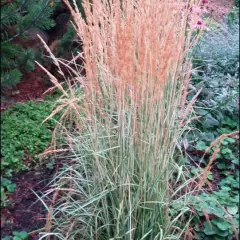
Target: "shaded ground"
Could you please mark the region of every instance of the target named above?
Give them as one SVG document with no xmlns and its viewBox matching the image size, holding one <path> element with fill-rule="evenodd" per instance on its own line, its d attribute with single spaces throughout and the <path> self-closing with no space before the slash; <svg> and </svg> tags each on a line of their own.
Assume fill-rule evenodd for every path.
<svg viewBox="0 0 240 240">
<path fill-rule="evenodd" d="M 48 185 L 58 171 L 62 164 L 59 159 L 55 159 L 52 169 L 47 168 L 46 165 L 43 165 L 34 170 L 27 171 L 15 174 L 13 176 L 10 180 L 17 185 L 16 189 L 13 194 L 8 195 L 9 202 L 7 206 L 1 210 L 1 237 L 11 235 L 13 231 L 25 231 L 29 233 L 33 232 L 35 233 L 30 234 L 28 240 L 35 240 L 39 239 L 38 234 L 39 230 L 43 231 L 46 223 L 47 210 L 44 205 L 39 199 L 38 196 L 41 196 L 51 187 Z M 44 198 L 44 203 L 49 207 L 52 202 L 52 194 L 51 194 Z"/>
<path fill-rule="evenodd" d="M 43 169 L 26 172 L 24 172 L 14 175 L 11 180 L 17 184 L 17 187 L 14 193 L 9 196 L 10 202 L 9 206 L 1 210 L 1 233 L 2 237 L 9 235 L 14 231 L 25 231 L 29 233 L 35 230 L 42 229 L 45 225 L 45 220 L 47 212 L 43 204 L 34 193 L 35 192 L 41 196 L 42 193 L 48 189 L 47 185 L 53 177 L 54 171 L 46 168 L 41 168 Z M 37 234 L 32 234 L 29 238 L 29 240 L 34 240 L 38 239 Z M 50 200 L 45 203 L 48 205 L 52 202 Z"/>
<path fill-rule="evenodd" d="M 52 86 L 51 82 L 45 79 L 47 77 L 42 75 L 46 75 L 41 71 L 39 67 L 36 67 L 36 70 L 32 72 L 24 74 L 23 79 L 15 86 L 11 89 L 4 92 L 4 100 L 1 101 L 1 112 L 5 110 L 8 107 L 18 102 L 26 102 L 30 100 L 34 100 L 35 101 L 39 100 L 43 98 L 43 94 L 48 88 Z"/>
</svg>

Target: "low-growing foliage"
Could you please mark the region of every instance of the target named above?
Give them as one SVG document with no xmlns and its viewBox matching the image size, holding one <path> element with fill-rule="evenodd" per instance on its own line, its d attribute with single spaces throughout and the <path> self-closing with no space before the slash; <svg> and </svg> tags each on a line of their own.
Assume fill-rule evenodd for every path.
<svg viewBox="0 0 240 240">
<path fill-rule="evenodd" d="M 202 88 L 201 92 L 196 103 L 195 110 L 196 114 L 202 117 L 192 125 L 200 131 L 194 131 L 187 135 L 190 142 L 193 142 L 194 147 L 198 150 L 205 150 L 211 143 L 211 142 L 222 134 L 227 134 L 239 130 L 239 123 L 238 119 L 239 115 L 239 48 L 238 40 L 239 32 L 239 23 L 228 25 L 224 22 L 223 22 L 220 28 L 212 30 L 203 34 L 203 36 L 196 47 L 194 54 L 195 60 L 195 67 L 201 69 L 201 70 L 193 72 L 192 89 L 192 94 Z M 218 158 L 219 162 L 221 159 L 225 162 L 228 160 L 233 161 L 233 163 L 237 164 L 238 154 L 237 148 L 238 142 L 233 139 L 226 139 L 222 141 L 222 148 Z M 190 94 L 189 99 L 193 98 Z M 223 166 L 223 163 L 218 166 Z"/>
<path fill-rule="evenodd" d="M 27 240 L 28 238 L 28 233 L 24 231 L 13 231 L 12 235 L 13 235 L 12 237 L 8 236 L 6 236 L 1 240 Z"/>
<path fill-rule="evenodd" d="M 11 181 L 7 179 L 2 177 L 1 180 L 1 207 L 5 207 L 7 205 L 8 201 L 8 197 L 7 195 L 12 193 L 14 192 L 16 188 L 16 184 Z"/>
<path fill-rule="evenodd" d="M 234 235 L 236 238 L 238 234 L 239 224 L 239 174 L 236 176 L 228 176 L 219 183 L 219 190 L 211 193 L 202 193 L 201 195 L 194 197 L 196 201 L 194 207 L 197 213 L 193 221 L 193 225 L 198 237 L 197 239 L 233 239 Z M 205 219 L 206 215 L 208 220 Z"/>
<path fill-rule="evenodd" d="M 237 73 L 236 68 L 238 69 L 238 65 L 239 59 L 238 60 L 239 52 L 239 21 L 237 20 L 231 24 L 224 22 L 221 24 L 219 28 L 215 29 L 210 29 L 209 31 L 205 31 L 203 35 L 200 39 L 195 49 L 194 54 L 194 67 L 200 67 L 204 72 L 199 75 L 209 76 L 213 76 L 217 74 L 221 76 L 229 74 L 233 76 Z"/>
<path fill-rule="evenodd" d="M 223 135 L 239 131 L 239 38 L 239 21 L 235 14 L 239 11 L 235 8 L 229 14 L 227 20 L 222 23 L 220 27 L 212 29 L 208 32 L 204 33 L 196 48 L 194 66 L 200 70 L 193 73 L 192 88 L 194 94 L 200 87 L 202 89 L 195 107 L 195 113 L 202 117 L 192 124 L 193 129 L 198 129 L 189 132 L 187 138 L 190 143 L 189 150 L 195 149 L 204 153 L 216 138 Z M 218 189 L 203 193 L 197 197 L 193 197 L 195 200 L 194 208 L 197 214 L 192 224 L 196 235 L 196 239 L 237 239 L 239 222 L 239 176 L 238 172 L 239 168 L 239 138 L 224 137 L 221 141 L 221 147 L 213 162 L 207 178 L 214 187 Z M 205 167 L 209 162 L 210 157 L 206 154 L 203 160 L 201 154 L 195 155 L 190 155 L 190 160 Z M 192 174 L 201 173 L 201 169 L 191 166 Z M 218 146 L 214 146 L 208 154 L 212 155 Z M 214 167 L 218 174 L 213 173 Z M 193 97 L 189 95 L 189 100 Z"/>
<path fill-rule="evenodd" d="M 1 116 L 1 128 L 2 132 L 1 137 L 1 142 L 2 146 L 1 151 L 2 158 L 1 165 L 1 169 L 5 175 L 10 176 L 12 172 L 16 172 L 25 169 L 32 164 L 37 160 L 37 155 L 43 152 L 46 148 L 50 146 L 52 138 L 52 131 L 56 123 L 53 119 L 42 125 L 42 121 L 51 113 L 52 105 L 54 105 L 50 102 L 31 102 L 26 103 L 21 103 L 17 104 L 12 108 L 7 109 Z"/>
</svg>

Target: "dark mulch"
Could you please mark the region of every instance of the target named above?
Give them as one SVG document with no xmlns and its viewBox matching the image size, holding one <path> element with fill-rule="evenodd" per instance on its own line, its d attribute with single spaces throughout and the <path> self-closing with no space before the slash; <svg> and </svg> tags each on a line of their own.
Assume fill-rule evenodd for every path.
<svg viewBox="0 0 240 240">
<path fill-rule="evenodd" d="M 47 190 L 48 188 L 47 184 L 50 182 L 56 169 L 52 170 L 45 168 L 41 168 L 43 169 L 19 173 L 13 176 L 11 180 L 17 184 L 17 187 L 14 193 L 9 196 L 10 203 L 6 208 L 2 209 L 1 214 L 1 233 L 2 237 L 9 235 L 14 231 L 25 231 L 29 233 L 35 230 L 42 229 L 45 225 L 45 220 L 47 212 L 43 204 L 34 193 L 34 192 L 41 196 L 43 192 Z M 34 240 L 38 239 L 38 234 L 32 234 L 29 238 L 29 240 Z M 45 201 L 48 206 L 51 204 L 51 200 Z"/>
<path fill-rule="evenodd" d="M 12 89 L 4 91 L 4 99 L 1 103 L 1 111 L 3 111 L 8 107 L 12 107 L 15 103 L 20 102 L 26 102 L 30 100 L 34 100 L 35 101 L 39 100 L 43 98 L 43 93 L 51 87 L 52 87 L 52 85 L 50 81 L 46 79 L 46 74 L 39 68 L 41 67 L 36 67 L 36 70 L 32 72 L 26 73 L 24 75 L 22 80 L 15 86 Z"/>
</svg>

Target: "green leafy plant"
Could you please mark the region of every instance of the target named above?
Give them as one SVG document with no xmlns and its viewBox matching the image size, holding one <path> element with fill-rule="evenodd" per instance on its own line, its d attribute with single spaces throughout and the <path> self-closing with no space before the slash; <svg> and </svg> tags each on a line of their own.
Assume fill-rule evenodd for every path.
<svg viewBox="0 0 240 240">
<path fill-rule="evenodd" d="M 33 102 L 29 101 L 31 102 L 21 104 L 17 104 L 12 108 L 5 111 L 1 116 L 1 125 L 2 129 L 1 140 L 2 145 L 1 152 L 2 155 L 1 168 L 7 176 L 10 176 L 12 171 L 16 172 L 25 169 L 32 164 L 37 160 L 37 154 L 42 152 L 50 145 L 52 137 L 52 131 L 55 125 L 54 120 L 50 120 L 43 125 L 42 122 L 51 112 L 52 102 L 48 101 L 44 102 Z"/>
<path fill-rule="evenodd" d="M 239 161 L 238 144 L 237 140 L 236 140 L 232 138 L 226 138 L 221 141 L 221 149 L 219 153 L 217 154 L 215 162 L 219 170 L 232 170 L 236 169 L 239 165 Z M 207 139 L 203 137 L 202 138 L 200 137 L 201 140 L 198 140 L 195 146 L 196 149 L 201 151 L 205 151 L 210 145 L 211 141 L 209 140 L 212 138 Z M 229 133 L 232 131 L 226 131 L 226 129 L 225 128 L 221 128 L 220 130 L 219 128 L 220 135 Z M 212 154 L 216 148 L 217 147 L 213 147 L 210 151 L 210 154 Z M 202 159 L 201 158 L 201 163 L 205 163 L 206 165 L 206 161 L 202 161 Z M 207 136 L 203 134 L 202 134 L 201 136 Z M 200 161 L 200 157 L 198 160 Z"/>
<path fill-rule="evenodd" d="M 239 0 L 234 0 L 234 5 L 237 7 L 239 7 Z"/>
<path fill-rule="evenodd" d="M 13 235 L 11 239 L 11 236 L 6 236 L 1 240 L 12 240 L 10 239 L 15 240 L 27 240 L 28 238 L 28 233 L 24 231 L 13 231 L 12 235 Z"/>
<path fill-rule="evenodd" d="M 5 190 L 9 192 L 9 193 L 13 193 L 15 191 L 16 185 L 17 184 L 13 183 L 9 180 L 5 178 L 2 178 L 1 181 L 1 186 L 5 188 Z"/>
<path fill-rule="evenodd" d="M 194 71 L 192 83 L 192 94 L 189 95 L 189 100 L 191 100 L 194 94 L 200 89 L 202 89 L 195 107 L 195 114 L 201 117 L 198 121 L 193 122 L 192 127 L 199 130 L 190 132 L 187 137 L 191 146 L 200 151 L 204 151 L 213 141 L 221 135 L 230 133 L 239 130 L 238 112 L 239 106 L 239 89 L 238 85 L 239 73 L 239 45 L 237 44 L 239 31 L 239 23 L 237 22 L 230 26 L 223 22 L 219 28 L 210 29 L 210 31 L 204 33 L 200 41 L 197 45 L 193 54 L 195 59 L 194 64 L 200 71 Z M 221 170 L 237 168 L 239 155 L 237 148 L 238 142 L 233 139 L 226 139 L 222 141 L 221 150 L 217 157 L 217 165 Z M 199 161 L 201 156 L 193 157 L 194 161 Z M 201 161 L 206 164 L 207 158 Z"/>
<path fill-rule="evenodd" d="M 239 6 L 235 7 L 237 6 L 233 7 L 232 9 L 228 14 L 227 18 L 228 24 L 233 25 L 231 24 L 235 24 L 239 21 L 239 17 L 240 13 L 239 10 Z"/>
<path fill-rule="evenodd" d="M 7 205 L 8 201 L 8 195 L 14 192 L 16 188 L 16 184 L 11 181 L 7 179 L 2 177 L 1 180 L 1 207 L 5 207 Z"/>
<path fill-rule="evenodd" d="M 197 213 L 197 217 L 196 215 L 193 224 L 195 232 L 198 237 L 197 239 L 233 239 L 238 234 L 239 222 L 239 175 L 236 176 L 229 176 L 224 179 L 218 184 L 220 189 L 211 193 L 203 193 L 199 196 L 194 197 L 195 201 L 194 208 Z"/>
<path fill-rule="evenodd" d="M 13 231 L 13 240 L 27 240 L 28 238 L 28 233 L 24 231 L 16 232 L 18 231 Z"/>
<path fill-rule="evenodd" d="M 192 130 L 186 135 L 190 144 L 189 148 L 198 150 L 198 154 L 189 158 L 204 167 L 208 164 L 210 157 L 216 148 L 216 145 L 202 160 L 202 156 L 207 148 L 221 135 L 239 131 L 239 122 L 238 118 L 239 112 L 239 90 L 238 86 L 239 72 L 239 45 L 237 44 L 239 32 L 239 21 L 232 19 L 229 21 L 222 22 L 220 26 L 205 33 L 196 47 L 194 54 L 195 60 L 193 65 L 200 70 L 193 73 L 192 90 L 192 95 L 202 87 L 202 91 L 198 98 L 195 108 L 195 114 L 201 117 L 199 120 L 192 123 L 192 127 L 198 131 Z M 239 163 L 239 152 L 238 148 L 239 140 L 231 138 L 225 138 L 221 140 L 221 148 L 214 161 L 207 177 L 212 183 L 216 190 L 209 192 L 204 192 L 197 196 L 193 196 L 194 202 L 193 207 L 197 214 L 194 218 L 192 225 L 195 233 L 195 239 L 231 240 L 238 236 L 239 216 L 239 175 L 238 171 Z M 200 174 L 203 170 L 189 164 L 190 172 L 193 176 L 196 173 Z M 218 170 L 218 175 L 214 174 L 214 170 Z M 189 101 L 193 97 L 189 95 Z M 233 13 L 228 16 L 231 18 Z"/>
</svg>

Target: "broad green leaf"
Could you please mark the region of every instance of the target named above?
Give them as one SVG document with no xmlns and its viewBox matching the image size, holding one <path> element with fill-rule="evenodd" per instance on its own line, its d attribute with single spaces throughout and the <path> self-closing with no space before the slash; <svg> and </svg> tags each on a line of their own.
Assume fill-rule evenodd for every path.
<svg viewBox="0 0 240 240">
<path fill-rule="evenodd" d="M 235 139 L 231 138 L 226 138 L 225 140 L 229 142 L 230 143 L 235 143 Z"/>
<path fill-rule="evenodd" d="M 216 219 L 218 220 L 213 220 L 212 223 L 218 227 L 221 231 L 225 231 L 228 230 L 229 227 L 231 227 L 231 224 L 221 219 Z"/>
<path fill-rule="evenodd" d="M 7 187 L 7 190 L 11 193 L 13 193 L 14 192 L 16 188 L 16 184 L 15 183 L 11 183 L 13 184 L 9 184 Z"/>
<path fill-rule="evenodd" d="M 214 118 L 213 118 L 211 114 L 208 114 L 206 117 L 206 119 L 203 123 L 203 124 L 205 128 L 209 128 L 215 126 L 219 126 L 220 124 L 218 120 Z"/>
<path fill-rule="evenodd" d="M 218 165 L 217 163 L 217 167 L 220 169 L 226 169 L 226 164 L 224 163 L 219 163 Z"/>
<path fill-rule="evenodd" d="M 19 232 L 19 236 L 24 240 L 28 238 L 28 233 L 24 231 L 20 231 L 22 232 Z"/>
<path fill-rule="evenodd" d="M 232 159 L 232 163 L 235 163 L 233 164 L 239 165 L 239 159 L 234 159 L 233 161 Z"/>
<path fill-rule="evenodd" d="M 221 230 L 217 228 L 216 230 L 216 234 L 222 237 L 226 237 L 230 234 L 229 233 L 228 231 L 221 231 Z"/>
<path fill-rule="evenodd" d="M 22 238 L 18 236 L 14 236 L 13 239 L 14 240 L 24 240 Z"/>
<path fill-rule="evenodd" d="M 215 230 L 214 226 L 212 223 L 211 226 L 208 222 L 204 222 L 204 233 L 207 235 L 214 235 L 216 233 Z"/>
<path fill-rule="evenodd" d="M 227 192 L 231 191 L 231 188 L 226 186 L 222 186 L 221 189 L 222 191 Z"/>
<path fill-rule="evenodd" d="M 200 109 L 200 108 L 196 110 L 196 114 L 199 115 L 204 116 L 208 114 L 209 114 L 209 112 L 203 109 Z"/>
<path fill-rule="evenodd" d="M 206 142 L 204 142 L 200 140 L 200 141 L 197 142 L 196 147 L 197 150 L 205 150 L 207 147 L 205 143 Z"/>
<path fill-rule="evenodd" d="M 11 240 L 10 236 L 6 236 L 1 240 Z"/>
<path fill-rule="evenodd" d="M 211 181 L 215 178 L 214 177 L 212 173 L 210 173 L 209 175 L 208 173 L 207 179 Z"/>
<path fill-rule="evenodd" d="M 229 214 L 233 215 L 237 214 L 238 210 L 238 206 L 234 205 L 236 206 L 227 206 L 227 210 Z"/>
<path fill-rule="evenodd" d="M 229 153 L 230 155 L 232 152 L 232 150 L 228 148 L 223 148 L 221 151 L 221 153 L 225 154 Z"/>
</svg>

